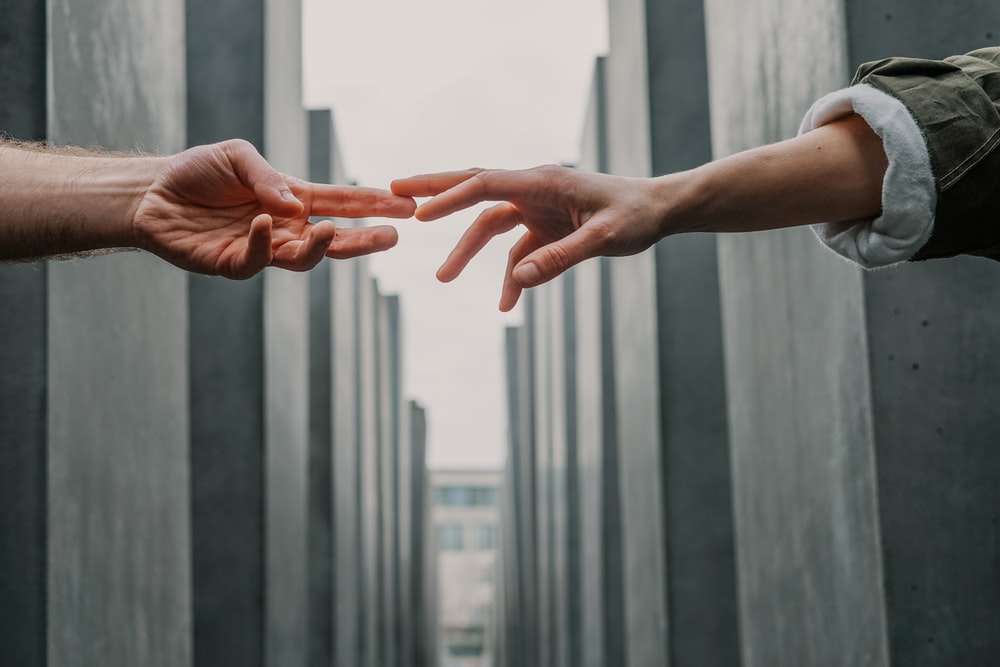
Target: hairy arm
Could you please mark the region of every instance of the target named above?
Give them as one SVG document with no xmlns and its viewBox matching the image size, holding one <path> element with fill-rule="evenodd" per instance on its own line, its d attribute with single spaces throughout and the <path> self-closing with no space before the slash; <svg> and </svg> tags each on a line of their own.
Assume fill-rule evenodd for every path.
<svg viewBox="0 0 1000 667">
<path fill-rule="evenodd" d="M 99 249 L 138 246 L 132 237 L 129 223 L 142 197 L 153 182 L 165 159 L 152 157 L 123 158 L 111 156 L 71 154 L 57 151 L 48 151 L 32 145 L 0 143 L 0 260 L 28 259 L 85 252 Z"/>
<path fill-rule="evenodd" d="M 396 230 L 387 226 L 339 229 L 329 220 L 310 224 L 309 216 L 406 218 L 412 215 L 415 205 L 412 199 L 376 189 L 310 183 L 278 173 L 245 141 L 231 140 L 164 157 L 80 154 L 45 150 L 36 147 L 0 144 L 0 260 L 39 258 L 130 246 L 146 250 L 188 271 L 243 279 L 269 266 L 298 271 L 309 269 L 324 257 L 345 258 L 388 249 L 396 243 Z"/>
</svg>

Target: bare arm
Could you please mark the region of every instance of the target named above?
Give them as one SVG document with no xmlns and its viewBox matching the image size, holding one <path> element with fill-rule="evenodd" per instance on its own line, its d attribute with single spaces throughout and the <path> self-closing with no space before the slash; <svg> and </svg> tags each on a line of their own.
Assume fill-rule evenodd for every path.
<svg viewBox="0 0 1000 667">
<path fill-rule="evenodd" d="M 483 201 L 504 202 L 481 213 L 437 272 L 440 280 L 453 280 L 492 237 L 522 224 L 528 229 L 511 250 L 500 303 L 502 311 L 514 307 L 522 289 L 543 283 L 589 257 L 629 255 L 643 251 L 665 236 L 686 232 L 743 232 L 877 216 L 880 210 L 882 181 L 887 162 L 880 140 L 859 116 L 851 116 L 792 139 L 730 156 L 692 170 L 650 179 L 618 177 L 550 166 L 521 171 L 473 170 L 416 176 L 392 183 L 394 193 L 406 196 L 434 196 L 416 210 L 417 219 L 434 220 Z"/>
<path fill-rule="evenodd" d="M 0 143 L 0 260 L 39 258 L 113 248 L 133 247 L 145 249 L 186 270 L 246 279 L 267 266 L 307 271 L 325 256 L 343 258 L 384 250 L 396 244 L 396 231 L 390 227 L 338 229 L 330 221 L 309 224 L 309 216 L 364 217 L 410 217 L 415 206 L 411 199 L 374 189 L 314 184 L 277 173 L 248 142 L 236 140 L 199 147 L 169 157 L 80 155 Z"/>
</svg>

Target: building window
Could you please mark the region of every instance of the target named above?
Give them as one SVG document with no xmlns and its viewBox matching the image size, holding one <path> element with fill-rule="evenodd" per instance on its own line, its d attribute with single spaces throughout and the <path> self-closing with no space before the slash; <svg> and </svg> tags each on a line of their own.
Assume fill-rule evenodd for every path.
<svg viewBox="0 0 1000 667">
<path fill-rule="evenodd" d="M 438 527 L 438 543 L 440 551 L 459 551 L 464 549 L 462 524 L 443 524 Z"/>
<path fill-rule="evenodd" d="M 472 526 L 472 548 L 475 550 L 495 550 L 497 547 L 497 530 L 495 524 L 480 524 Z"/>
<path fill-rule="evenodd" d="M 437 505 L 448 506 L 475 507 L 490 507 L 498 505 L 498 491 L 497 487 L 475 486 L 442 486 L 437 489 Z"/>
<path fill-rule="evenodd" d="M 467 626 L 469 627 L 445 628 L 444 633 L 445 642 L 449 655 L 456 657 L 477 657 L 483 655 L 486 636 L 485 628 L 481 626 Z"/>
</svg>

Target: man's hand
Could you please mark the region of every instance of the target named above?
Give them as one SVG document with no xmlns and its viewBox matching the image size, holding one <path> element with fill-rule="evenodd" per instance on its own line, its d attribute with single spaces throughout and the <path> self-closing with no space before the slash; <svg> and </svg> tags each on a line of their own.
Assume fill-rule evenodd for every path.
<svg viewBox="0 0 1000 667">
<path fill-rule="evenodd" d="M 457 277 L 472 258 L 494 237 L 523 224 L 528 229 L 510 251 L 499 308 L 508 312 L 516 303 L 522 290 L 551 280 L 572 266 L 590 257 L 631 255 L 647 249 L 661 237 L 662 206 L 665 200 L 657 195 L 649 179 L 624 178 L 554 166 L 543 166 L 521 171 L 482 170 L 478 169 L 416 176 L 392 182 L 391 188 L 395 194 L 410 197 L 434 196 L 415 211 L 418 220 L 435 220 L 484 201 L 504 202 L 484 211 L 468 229 L 437 273 L 439 280 L 450 281 Z"/>
<path fill-rule="evenodd" d="M 325 257 L 346 258 L 389 249 L 397 242 L 397 231 L 389 226 L 337 229 L 330 220 L 310 224 L 309 216 L 408 218 L 415 212 L 413 199 L 370 188 L 314 184 L 279 174 L 247 141 L 235 140 L 196 147 L 162 160 L 164 164 L 133 210 L 130 233 L 137 245 L 186 270 L 238 279 L 247 279 L 269 265 L 296 271 L 307 271 Z"/>
</svg>

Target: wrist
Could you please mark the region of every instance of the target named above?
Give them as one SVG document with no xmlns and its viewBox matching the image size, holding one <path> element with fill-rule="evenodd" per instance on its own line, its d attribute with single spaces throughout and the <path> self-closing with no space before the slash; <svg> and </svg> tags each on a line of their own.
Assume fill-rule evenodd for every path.
<svg viewBox="0 0 1000 667">
<path fill-rule="evenodd" d="M 101 247 L 130 247 L 146 249 L 145 239 L 135 224 L 135 216 L 148 192 L 163 168 L 164 158 L 156 157 L 137 156 L 100 158 L 101 163 L 96 165 L 87 184 L 94 202 L 94 211 L 99 211 L 103 219 L 90 221 L 96 224 L 91 234 L 100 240 Z"/>
<path fill-rule="evenodd" d="M 660 238 L 681 233 L 703 231 L 710 231 L 706 215 L 706 202 L 710 199 L 708 195 L 709 187 L 701 169 L 688 170 L 649 179 L 649 184 L 651 189 L 652 209 L 655 213 Z"/>
</svg>

